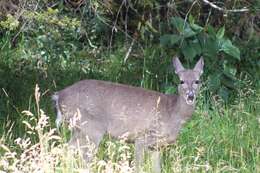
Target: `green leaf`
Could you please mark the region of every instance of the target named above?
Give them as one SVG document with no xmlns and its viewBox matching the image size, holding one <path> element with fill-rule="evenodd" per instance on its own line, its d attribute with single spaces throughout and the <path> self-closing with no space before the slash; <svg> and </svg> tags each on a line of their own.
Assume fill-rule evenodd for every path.
<svg viewBox="0 0 260 173">
<path fill-rule="evenodd" d="M 173 17 L 171 20 L 171 22 L 173 25 L 177 30 L 180 34 L 181 35 L 185 38 L 188 38 L 193 36 L 197 34 L 197 33 L 192 30 L 188 22 L 184 22 L 186 21 L 179 17 Z"/>
<path fill-rule="evenodd" d="M 219 49 L 218 46 L 217 41 L 213 38 L 209 36 L 206 36 L 202 34 L 200 34 L 198 38 L 200 42 L 201 46 L 203 49 L 202 51 L 205 56 L 214 57 L 216 57 L 217 54 Z"/>
<path fill-rule="evenodd" d="M 173 17 L 172 19 L 171 17 L 171 22 L 176 29 L 181 33 L 184 31 L 185 23 L 185 22 L 182 18 L 178 17 Z"/>
<path fill-rule="evenodd" d="M 203 29 L 204 28 L 200 26 L 196 24 L 195 25 L 195 20 L 192 15 L 189 15 L 189 23 L 192 30 L 196 32 L 201 32 Z"/>
<path fill-rule="evenodd" d="M 239 60 L 240 60 L 240 51 L 237 47 L 232 44 L 232 42 L 228 39 L 220 39 L 219 41 L 221 45 L 220 46 L 220 51 L 223 51 L 229 55 Z"/>
<path fill-rule="evenodd" d="M 186 27 L 183 32 L 184 33 L 180 33 L 185 37 L 183 38 L 188 38 L 193 36 L 197 34 L 197 33 L 193 31 L 190 27 Z"/>
<path fill-rule="evenodd" d="M 197 53 L 195 48 L 189 44 L 184 40 L 182 45 L 181 50 L 183 54 L 186 58 L 191 60 L 195 57 Z"/>
<path fill-rule="evenodd" d="M 203 31 L 203 27 L 200 26 L 196 24 L 190 24 L 190 26 L 195 32 L 199 32 Z"/>
<path fill-rule="evenodd" d="M 180 36 L 172 34 L 169 39 L 170 39 L 170 41 L 171 45 L 172 45 L 178 42 L 181 38 Z"/>
<path fill-rule="evenodd" d="M 170 34 L 166 34 L 160 37 L 160 44 L 163 46 L 168 46 L 170 42 L 169 38 Z"/>
<path fill-rule="evenodd" d="M 207 30 L 210 36 L 212 36 L 214 39 L 216 37 L 216 33 L 214 28 L 210 25 L 207 27 Z"/>
<path fill-rule="evenodd" d="M 160 44 L 164 46 L 171 46 L 177 43 L 181 38 L 181 36 L 173 34 L 166 34 L 160 37 Z"/>
<path fill-rule="evenodd" d="M 194 47 L 192 48 L 196 51 L 196 55 L 200 55 L 202 52 L 202 48 L 200 44 L 198 39 L 195 39 L 189 42 L 189 43 L 191 47 Z"/>
<path fill-rule="evenodd" d="M 191 60 L 192 61 L 195 56 L 201 54 L 202 50 L 201 46 L 198 40 L 196 39 L 194 40 L 188 41 L 184 40 L 182 46 L 181 45 L 181 50 L 183 54 L 186 58 Z"/>
<path fill-rule="evenodd" d="M 237 70 L 234 66 L 228 65 L 227 61 L 224 61 L 223 68 L 224 66 L 224 71 L 222 72 L 226 73 L 229 77 L 235 78 L 235 76 L 237 72 Z"/>
<path fill-rule="evenodd" d="M 225 26 L 221 27 L 218 31 L 216 35 L 217 38 L 219 39 L 223 38 L 225 31 L 225 27 L 223 27 Z"/>
<path fill-rule="evenodd" d="M 190 13 L 189 18 L 189 22 L 190 24 L 194 24 L 195 23 L 195 19 L 194 18 Z"/>
</svg>

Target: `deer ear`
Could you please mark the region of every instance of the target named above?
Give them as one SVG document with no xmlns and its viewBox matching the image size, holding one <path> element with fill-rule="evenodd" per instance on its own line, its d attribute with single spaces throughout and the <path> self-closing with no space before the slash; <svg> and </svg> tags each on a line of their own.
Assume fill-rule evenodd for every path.
<svg viewBox="0 0 260 173">
<path fill-rule="evenodd" d="M 173 58 L 173 65 L 175 69 L 175 73 L 177 74 L 181 71 L 185 70 L 185 69 L 180 61 L 178 57 L 174 57 L 176 58 Z"/>
<path fill-rule="evenodd" d="M 200 74 L 200 76 L 203 72 L 204 61 L 203 58 L 202 56 L 196 64 L 193 70 L 196 71 L 198 71 Z"/>
</svg>

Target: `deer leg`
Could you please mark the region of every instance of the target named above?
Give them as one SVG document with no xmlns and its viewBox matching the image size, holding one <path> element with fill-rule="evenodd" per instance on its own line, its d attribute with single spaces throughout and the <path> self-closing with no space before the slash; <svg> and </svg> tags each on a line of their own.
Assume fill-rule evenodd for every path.
<svg viewBox="0 0 260 173">
<path fill-rule="evenodd" d="M 89 134 L 85 132 L 87 131 L 83 131 L 80 129 L 75 129 L 77 130 L 73 130 L 72 138 L 70 139 L 69 144 L 70 146 L 75 147 L 77 148 L 75 149 L 79 149 L 79 151 L 82 155 L 84 160 L 86 163 L 90 163 L 92 160 L 97 151 L 99 144 L 101 141 L 103 137 L 104 134 L 105 133 L 96 131 L 95 134 Z"/>
<path fill-rule="evenodd" d="M 160 151 L 156 150 L 157 151 L 152 151 L 151 157 L 152 161 L 152 172 L 155 173 L 161 173 L 160 157 Z"/>
<path fill-rule="evenodd" d="M 135 173 L 140 173 L 141 169 L 142 169 L 142 165 L 144 161 L 144 153 L 146 149 L 145 142 L 143 138 L 139 138 L 135 140 L 135 163 L 136 161 L 135 166 Z"/>
<path fill-rule="evenodd" d="M 152 165 L 152 173 L 161 173 L 161 169 L 160 156 L 159 143 L 157 142 L 159 142 L 157 137 L 153 136 L 148 136 L 147 139 L 147 146 L 149 146 L 152 148 L 149 148 L 150 150 Z"/>
</svg>

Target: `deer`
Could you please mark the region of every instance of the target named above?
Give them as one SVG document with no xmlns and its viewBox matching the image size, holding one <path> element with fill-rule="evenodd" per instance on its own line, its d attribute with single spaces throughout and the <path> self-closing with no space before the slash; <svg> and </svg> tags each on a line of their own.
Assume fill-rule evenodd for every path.
<svg viewBox="0 0 260 173">
<path fill-rule="evenodd" d="M 200 78 L 203 72 L 204 61 L 202 56 L 197 62 L 193 69 L 185 69 L 180 61 L 178 57 L 173 57 L 173 63 L 174 69 L 180 80 L 178 87 L 178 95 L 166 94 L 138 87 L 98 80 L 94 80 L 88 79 L 80 81 L 66 88 L 55 93 L 52 97 L 55 104 L 57 114 L 56 125 L 58 126 L 63 122 L 70 121 L 76 114 L 80 114 L 80 117 L 72 129 L 72 136 L 68 144 L 74 146 L 78 145 L 83 147 L 86 142 L 86 136 L 97 148 L 105 134 L 109 134 L 112 137 L 118 139 L 123 136 L 125 137 L 127 142 L 134 143 L 135 151 L 135 172 L 139 173 L 142 168 L 142 164 L 144 160 L 144 151 L 151 151 L 152 163 L 153 163 L 152 170 L 155 173 L 161 173 L 160 152 L 160 148 L 174 143 L 182 127 L 186 121 L 190 119 L 194 111 L 196 103 L 196 99 L 201 85 Z M 90 156 L 83 156 L 87 162 L 92 161 Z M 83 154 L 87 152 L 82 148 Z"/>
</svg>

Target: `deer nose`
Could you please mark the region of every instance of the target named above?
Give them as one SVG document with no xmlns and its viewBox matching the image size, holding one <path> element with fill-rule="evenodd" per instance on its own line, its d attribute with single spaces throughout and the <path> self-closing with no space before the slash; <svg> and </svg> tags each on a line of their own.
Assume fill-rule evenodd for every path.
<svg viewBox="0 0 260 173">
<path fill-rule="evenodd" d="M 187 97 L 189 100 L 193 100 L 194 98 L 194 92 L 192 91 L 188 91 L 187 93 Z"/>
<path fill-rule="evenodd" d="M 188 99 L 191 100 L 195 99 L 194 98 L 194 95 L 188 95 Z"/>
</svg>

